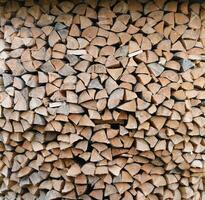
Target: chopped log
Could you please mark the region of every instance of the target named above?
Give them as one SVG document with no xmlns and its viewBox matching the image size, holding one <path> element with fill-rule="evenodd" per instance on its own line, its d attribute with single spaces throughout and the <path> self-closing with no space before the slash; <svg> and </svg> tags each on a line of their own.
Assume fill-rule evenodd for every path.
<svg viewBox="0 0 205 200">
<path fill-rule="evenodd" d="M 166 121 L 166 118 L 164 117 L 153 116 L 155 117 L 151 118 L 151 121 L 155 127 L 159 130 L 163 127 Z"/>
<path fill-rule="evenodd" d="M 162 77 L 164 77 L 171 81 L 176 82 L 179 80 L 179 76 L 178 75 L 176 72 L 169 70 L 167 70 L 162 73 Z"/>
<path fill-rule="evenodd" d="M 68 176 L 70 176 L 75 177 L 81 173 L 81 169 L 80 169 L 79 165 L 75 164 L 71 166 L 68 170 L 66 174 Z"/>
<path fill-rule="evenodd" d="M 37 23 L 38 26 L 42 27 L 52 24 L 55 18 L 54 16 L 46 14 L 42 14 L 40 18 Z"/>
<path fill-rule="evenodd" d="M 125 111 L 134 112 L 136 111 L 136 104 L 135 100 L 132 100 L 132 101 L 125 103 L 122 105 L 118 107 L 120 109 Z"/>
<path fill-rule="evenodd" d="M 83 55 L 87 54 L 87 51 L 85 50 L 67 50 L 67 54 L 70 55 Z"/>
<path fill-rule="evenodd" d="M 136 144 L 136 149 L 140 151 L 149 151 L 150 149 L 149 145 L 148 144 L 145 140 L 141 139 L 137 139 Z"/>
<path fill-rule="evenodd" d="M 119 33 L 117 32 L 122 32 L 127 29 L 127 26 L 122 23 L 121 21 L 117 20 L 116 20 L 115 24 L 114 22 L 112 29 L 111 27 L 111 31 L 115 32 Z"/>
<path fill-rule="evenodd" d="M 14 105 L 14 110 L 22 111 L 26 111 L 28 108 L 28 102 L 27 104 L 25 97 L 20 93 L 22 92 L 16 91 L 15 92 L 15 96 L 14 101 L 15 107 Z"/>
<path fill-rule="evenodd" d="M 153 191 L 154 187 L 151 183 L 147 182 L 145 184 L 144 182 L 141 186 L 140 184 L 140 187 L 144 195 L 147 196 L 148 195 Z"/>
<path fill-rule="evenodd" d="M 187 59 L 183 59 L 182 62 L 182 67 L 184 71 L 185 71 L 193 67 L 194 67 L 194 65 L 191 61 Z"/>
<path fill-rule="evenodd" d="M 89 116 L 86 115 L 82 116 L 82 117 L 79 122 L 79 125 L 82 126 L 89 126 L 93 127 L 96 125 L 87 117 Z"/>
<path fill-rule="evenodd" d="M 150 72 L 153 73 L 156 77 L 160 75 L 164 70 L 164 67 L 162 65 L 155 63 L 152 63 L 148 64 L 148 68 L 152 71 Z"/>
<path fill-rule="evenodd" d="M 94 26 L 89 26 L 91 27 L 88 27 L 85 29 L 84 30 L 82 33 L 82 37 L 83 37 L 89 41 L 93 40 L 96 36 L 98 32 L 98 28 Z"/>
<path fill-rule="evenodd" d="M 9 68 L 12 72 L 13 75 L 16 76 L 23 75 L 21 74 L 25 73 L 25 70 L 23 66 L 20 62 L 19 60 L 15 59 L 9 59 L 11 60 L 7 60 L 6 63 Z"/>
</svg>

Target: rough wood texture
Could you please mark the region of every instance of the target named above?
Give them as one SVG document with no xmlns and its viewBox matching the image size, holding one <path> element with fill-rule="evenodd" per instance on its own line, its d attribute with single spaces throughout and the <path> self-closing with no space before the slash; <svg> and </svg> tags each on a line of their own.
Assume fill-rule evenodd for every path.
<svg viewBox="0 0 205 200">
<path fill-rule="evenodd" d="M 187 1 L 145 0 L 107 0 L 37 1 L 30 0 L 22 1 L 10 1 L 2 0 L 0 6 L 0 96 L 0 199 L 21 200 L 83 199 L 138 200 L 205 200 L 205 194 L 205 47 L 205 3 L 191 3 Z"/>
</svg>

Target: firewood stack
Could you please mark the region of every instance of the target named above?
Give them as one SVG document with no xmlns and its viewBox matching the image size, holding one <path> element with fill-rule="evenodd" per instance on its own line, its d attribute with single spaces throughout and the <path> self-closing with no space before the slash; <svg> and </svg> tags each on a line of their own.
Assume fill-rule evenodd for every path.
<svg viewBox="0 0 205 200">
<path fill-rule="evenodd" d="M 0 119 L 0 199 L 19 200 L 85 199 L 136 200 L 201 200 L 205 199 L 205 89 L 205 3 L 191 3 L 187 1 L 143 0 L 111 1 L 107 0 L 67 1 L 55 1 L 42 0 L 37 3 L 31 0 L 24 1 L 4 1 L 0 9 L 1 14 L 0 23 Z"/>
</svg>

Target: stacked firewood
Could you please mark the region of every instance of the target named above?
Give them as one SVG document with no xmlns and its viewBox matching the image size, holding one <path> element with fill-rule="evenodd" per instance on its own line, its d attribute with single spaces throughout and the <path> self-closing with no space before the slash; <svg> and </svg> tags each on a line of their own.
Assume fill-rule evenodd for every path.
<svg viewBox="0 0 205 200">
<path fill-rule="evenodd" d="M 189 200 L 200 200 L 205 199 L 205 55 L 205 3 L 191 3 L 187 1 L 143 0 L 107 0 L 39 1 L 28 0 L 24 1 L 4 1 L 0 8 L 0 137 L 0 199 L 19 200 L 83 199 L 140 200 Z"/>
</svg>

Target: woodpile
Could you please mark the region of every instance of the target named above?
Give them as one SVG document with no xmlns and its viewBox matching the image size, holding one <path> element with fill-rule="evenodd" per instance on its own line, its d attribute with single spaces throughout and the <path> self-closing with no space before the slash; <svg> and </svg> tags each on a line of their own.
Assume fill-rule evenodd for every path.
<svg viewBox="0 0 205 200">
<path fill-rule="evenodd" d="M 205 3 L 191 3 L 187 1 L 145 0 L 116 0 L 54 1 L 44 0 L 37 2 L 32 0 L 20 1 L 7 1 L 3 0 L 0 9 L 1 14 L 0 23 L 0 185 L 0 199 L 19 200 L 85 199 L 136 200 L 201 200 L 205 199 L 205 56 Z"/>
</svg>

